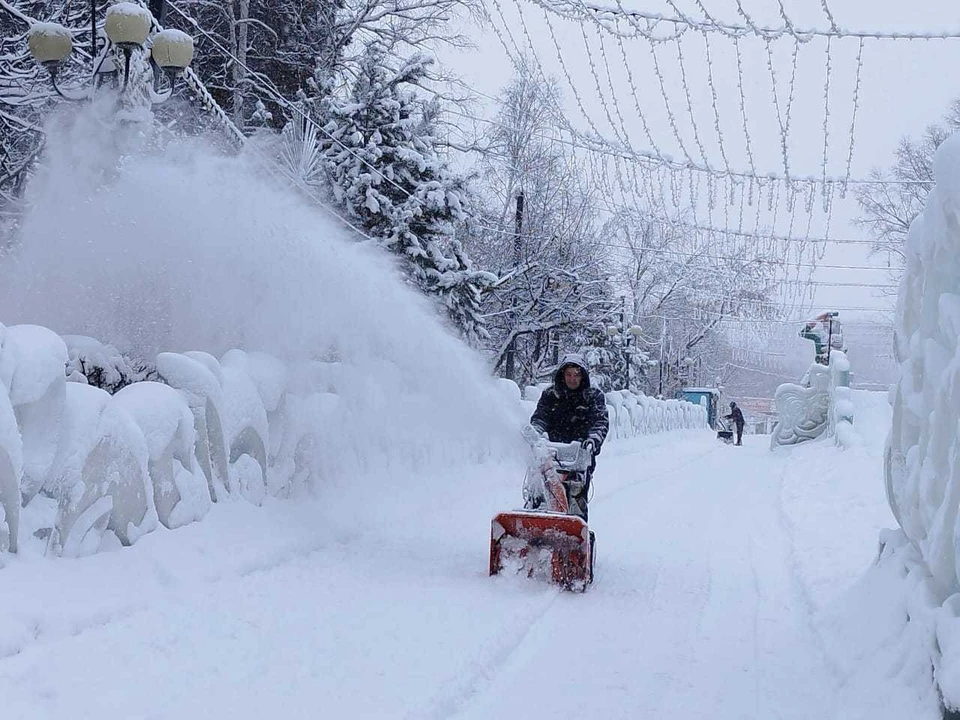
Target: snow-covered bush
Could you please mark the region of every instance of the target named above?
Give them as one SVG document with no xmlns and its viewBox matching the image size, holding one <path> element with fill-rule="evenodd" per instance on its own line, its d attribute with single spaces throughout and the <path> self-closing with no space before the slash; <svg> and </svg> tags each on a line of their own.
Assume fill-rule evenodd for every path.
<svg viewBox="0 0 960 720">
<path fill-rule="evenodd" d="M 85 336 L 66 335 L 62 337 L 67 346 L 68 358 L 66 368 L 67 380 L 91 385 L 103 389 L 112 394 L 131 383 L 157 379 L 156 368 L 140 360 L 127 357 L 113 346 Z"/>
</svg>

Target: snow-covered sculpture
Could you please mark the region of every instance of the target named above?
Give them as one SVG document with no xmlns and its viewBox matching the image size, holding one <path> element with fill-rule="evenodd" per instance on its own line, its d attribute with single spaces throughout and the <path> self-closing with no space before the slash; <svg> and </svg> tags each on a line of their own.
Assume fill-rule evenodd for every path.
<svg viewBox="0 0 960 720">
<path fill-rule="evenodd" d="M 216 359 L 206 353 L 190 352 L 185 354 L 161 353 L 156 358 L 157 370 L 163 381 L 180 392 L 186 401 L 194 417 L 196 458 L 207 481 L 210 498 L 214 503 L 231 488 L 226 440 L 222 424 L 223 410 L 222 371 Z"/>
<path fill-rule="evenodd" d="M 72 557 L 96 552 L 100 547 L 105 531 L 111 530 L 123 545 L 128 545 L 156 527 L 157 521 L 148 474 L 148 451 L 144 436 L 131 417 L 114 403 L 106 390 L 70 382 L 66 389 L 60 446 L 54 462 L 50 480 L 44 486 L 44 491 L 56 499 L 58 507 L 56 523 L 51 539 L 54 551 Z"/>
<path fill-rule="evenodd" d="M 187 402 L 178 391 L 164 384 L 153 382 L 139 382 L 125 387 L 114 396 L 113 402 L 129 414 L 137 424 L 145 438 L 149 455 L 148 470 L 152 486 L 154 502 L 160 522 L 167 528 L 175 528 L 200 519 L 209 511 L 211 500 L 206 478 L 198 463 L 195 453 L 195 438 L 194 417 Z"/>
<path fill-rule="evenodd" d="M 816 363 L 810 366 L 804 385 L 786 383 L 779 386 L 775 393 L 774 402 L 778 415 L 778 419 L 771 436 L 771 448 L 795 444 L 820 437 L 828 427 L 828 412 L 830 401 L 830 384 L 831 374 L 828 367 Z"/>
<path fill-rule="evenodd" d="M 59 336 L 47 328 L 30 325 L 6 327 L 0 347 L 0 385 L 6 386 L 22 439 L 23 473 L 21 484 L 21 504 L 26 505 L 44 485 L 51 470 L 60 440 L 59 431 L 63 411 L 66 383 L 64 369 L 67 358 L 66 346 Z"/>
</svg>

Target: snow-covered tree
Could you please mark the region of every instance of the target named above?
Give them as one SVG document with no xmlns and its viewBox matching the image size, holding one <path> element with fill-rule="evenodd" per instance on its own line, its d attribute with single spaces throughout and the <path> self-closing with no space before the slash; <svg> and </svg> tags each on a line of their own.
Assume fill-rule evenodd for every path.
<svg viewBox="0 0 960 720">
<path fill-rule="evenodd" d="M 474 270 L 461 246 L 454 239 L 456 223 L 464 219 L 463 201 L 465 190 L 463 179 L 450 170 L 437 151 L 431 115 L 425 115 L 413 90 L 426 75 L 430 60 L 417 54 L 393 69 L 382 48 L 372 44 L 365 55 L 349 95 L 343 98 L 328 97 L 323 112 L 326 122 L 318 141 L 323 154 L 323 162 L 334 198 L 360 230 L 402 258 L 402 270 L 419 289 L 440 299 L 454 325 L 468 338 L 477 339 L 485 334 L 479 312 L 480 292 L 497 280 L 492 274 Z"/>
<path fill-rule="evenodd" d="M 57 100 L 55 92 L 46 80 L 46 73 L 29 54 L 27 43 L 27 33 L 31 25 L 40 20 L 51 20 L 79 29 L 73 39 L 79 55 L 89 47 L 89 3 L 51 2 L 44 0 L 3 0 L 0 4 L 0 250 L 15 227 L 21 211 L 20 201 L 30 173 L 43 143 L 42 117 Z M 78 65 L 71 64 L 64 70 L 68 81 Z"/>
<path fill-rule="evenodd" d="M 604 249 L 599 241 L 598 196 L 584 177 L 580 166 L 563 145 L 550 140 L 558 121 L 558 92 L 555 83 L 538 81 L 532 73 L 520 72 L 502 93 L 495 125 L 478 143 L 483 153 L 477 185 L 484 201 L 467 227 L 465 242 L 473 259 L 500 275 L 503 281 L 484 297 L 484 309 L 491 334 L 487 347 L 494 370 L 523 384 L 543 379 L 551 372 L 561 352 L 581 349 L 595 330 L 606 327 L 616 310 Z M 524 198 L 521 233 L 517 237 L 515 218 L 516 202 L 521 190 Z"/>
<path fill-rule="evenodd" d="M 465 39 L 453 29 L 456 16 L 470 13 L 471 0 L 256 0 L 231 0 L 223 2 L 204 0 L 181 0 L 176 4 L 198 23 L 204 32 L 197 36 L 197 69 L 218 102 L 231 112 L 234 123 L 247 130 L 266 124 L 278 128 L 293 118 L 289 103 L 306 102 L 302 107 L 310 108 L 331 90 L 349 83 L 368 45 L 375 42 L 397 56 L 425 42 L 464 45 Z M 191 33 L 190 23 L 172 11 L 167 18 L 171 25 Z"/>
<path fill-rule="evenodd" d="M 662 210 L 655 214 L 644 208 L 626 208 L 617 213 L 604 225 L 603 234 L 619 251 L 619 277 L 626 296 L 625 323 L 638 328 L 637 342 L 640 349 L 661 363 L 646 390 L 670 396 L 682 384 L 698 384 L 705 378 L 723 377 L 730 352 L 729 339 L 722 331 L 724 320 L 729 317 L 764 319 L 774 317 L 775 305 L 769 301 L 777 286 L 779 264 L 764 255 L 763 248 L 749 244 L 732 244 L 724 237 L 711 233 L 695 231 L 684 225 L 654 218 L 667 216 Z"/>
<path fill-rule="evenodd" d="M 918 139 L 902 137 L 897 148 L 893 165 L 885 171 L 876 169 L 871 172 L 871 178 L 879 181 L 890 180 L 895 182 L 864 185 L 856 192 L 861 214 L 858 223 L 869 230 L 874 240 L 874 252 L 888 258 L 894 279 L 898 280 L 905 256 L 904 242 L 911 223 L 920 212 L 933 185 L 933 161 L 936 150 L 945 139 L 960 128 L 960 100 L 956 100 L 940 122 L 929 125 Z"/>
</svg>

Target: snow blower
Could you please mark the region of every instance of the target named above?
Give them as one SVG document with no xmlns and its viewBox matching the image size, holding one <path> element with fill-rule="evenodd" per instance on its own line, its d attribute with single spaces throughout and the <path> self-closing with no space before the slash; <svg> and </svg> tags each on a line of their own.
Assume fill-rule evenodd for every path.
<svg viewBox="0 0 960 720">
<path fill-rule="evenodd" d="M 727 444 L 732 444 L 734 441 L 734 434 L 729 423 L 725 422 L 723 419 L 718 419 L 718 424 L 720 428 L 717 432 L 717 438 L 718 440 Z"/>
<path fill-rule="evenodd" d="M 582 592 L 592 582 L 595 547 L 594 533 L 590 532 L 585 520 L 571 511 L 570 491 L 582 490 L 586 472 L 591 463 L 590 452 L 578 443 L 555 443 L 540 441 L 534 446 L 535 457 L 527 471 L 523 487 L 524 509 L 496 514 L 491 524 L 490 561 L 489 574 L 495 575 L 507 568 L 531 578 L 542 579 L 558 584 L 566 589 Z"/>
</svg>

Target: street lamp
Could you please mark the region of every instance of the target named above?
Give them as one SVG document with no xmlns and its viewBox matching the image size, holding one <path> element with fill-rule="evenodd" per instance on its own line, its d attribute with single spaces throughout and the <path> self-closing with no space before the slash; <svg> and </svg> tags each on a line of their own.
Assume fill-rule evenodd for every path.
<svg viewBox="0 0 960 720">
<path fill-rule="evenodd" d="M 97 58 L 95 33 L 92 45 L 95 64 L 88 79 L 78 85 L 65 87 L 58 83 L 62 68 L 73 51 L 73 31 L 57 23 L 35 23 L 28 32 L 28 46 L 33 58 L 47 70 L 54 90 L 63 98 L 73 101 L 91 100 L 105 77 L 122 67 L 122 75 L 117 82 L 122 106 L 126 109 L 139 109 L 161 104 L 172 97 L 175 80 L 192 62 L 194 50 L 193 39 L 180 30 L 161 30 L 149 9 L 135 2 L 119 2 L 107 8 L 103 26 L 108 43 Z M 92 22 L 95 29 L 95 0 L 91 4 Z"/>
</svg>

